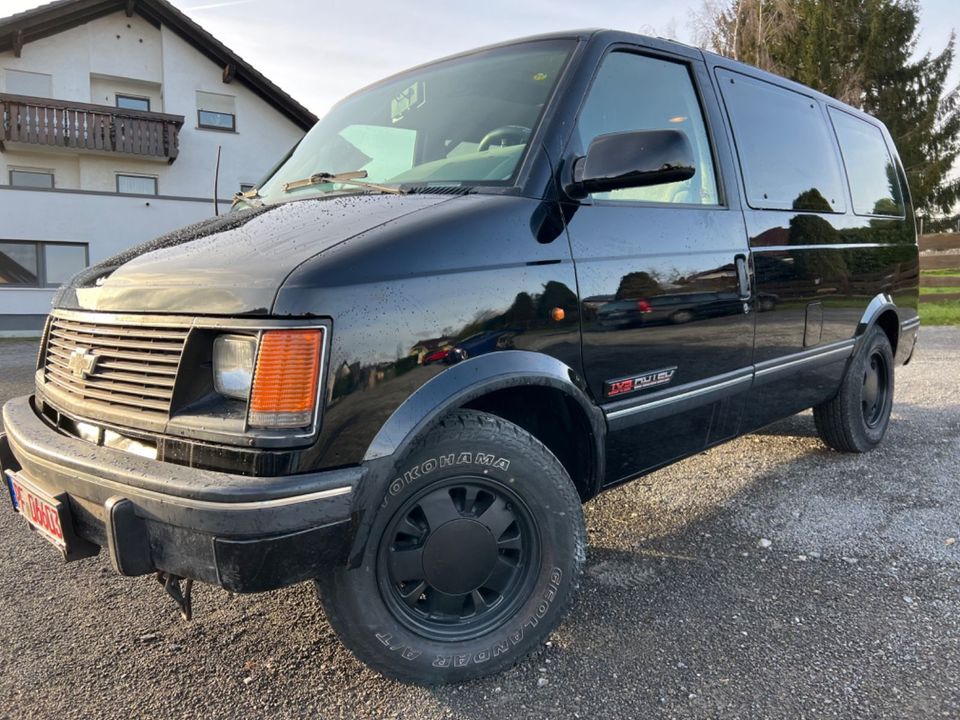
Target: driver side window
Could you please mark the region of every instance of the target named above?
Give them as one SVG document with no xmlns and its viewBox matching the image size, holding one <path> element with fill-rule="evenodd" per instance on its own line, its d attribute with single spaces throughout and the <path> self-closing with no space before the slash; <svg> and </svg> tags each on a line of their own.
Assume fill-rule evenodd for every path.
<svg viewBox="0 0 960 720">
<path fill-rule="evenodd" d="M 595 137 L 613 132 L 670 129 L 684 132 L 691 144 L 696 161 L 694 177 L 682 182 L 596 193 L 591 196 L 599 200 L 710 205 L 719 204 L 713 161 L 701 110 L 688 69 L 684 64 L 616 50 L 605 58 L 598 72 L 579 117 L 578 128 L 584 152 Z"/>
</svg>

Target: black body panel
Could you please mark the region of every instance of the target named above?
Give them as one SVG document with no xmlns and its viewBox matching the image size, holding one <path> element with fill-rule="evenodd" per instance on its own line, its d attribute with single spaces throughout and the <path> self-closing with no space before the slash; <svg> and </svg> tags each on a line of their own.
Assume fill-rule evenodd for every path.
<svg viewBox="0 0 960 720">
<path fill-rule="evenodd" d="M 877 295 L 889 295 L 897 309 L 898 320 L 902 323 L 916 318 L 916 290 L 919 280 L 919 260 L 913 234 L 903 221 L 805 213 L 747 211 L 746 216 L 755 266 L 757 290 L 766 298 L 757 316 L 755 359 L 758 366 L 790 361 L 799 353 L 849 340 L 859 334 L 867 307 Z M 774 383 L 758 382 L 752 394 L 744 430 L 752 430 L 794 412 L 816 405 L 834 395 L 846 366 L 846 356 L 817 368 L 779 375 Z"/>
<path fill-rule="evenodd" d="M 327 382 L 328 400 L 316 453 L 323 467 L 361 462 L 380 427 L 415 390 L 459 361 L 454 354 L 433 359 L 429 356 L 475 336 L 496 336 L 490 344 L 472 343 L 479 351 L 528 350 L 555 358 L 581 376 L 576 277 L 555 205 L 517 197 L 471 195 L 451 200 L 404 222 L 382 226 L 320 256 L 293 272 L 278 294 L 275 314 L 299 316 L 320 310 L 335 318 Z M 564 320 L 554 320 L 550 314 L 556 308 L 564 310 Z"/>
<path fill-rule="evenodd" d="M 60 290 L 54 306 L 64 309 L 138 313 L 169 313 L 215 315 L 269 315 L 278 289 L 289 273 L 306 260 L 362 232 L 450 199 L 440 195 L 326 197 L 244 211 L 190 226 L 135 247 L 86 270 Z"/>
</svg>

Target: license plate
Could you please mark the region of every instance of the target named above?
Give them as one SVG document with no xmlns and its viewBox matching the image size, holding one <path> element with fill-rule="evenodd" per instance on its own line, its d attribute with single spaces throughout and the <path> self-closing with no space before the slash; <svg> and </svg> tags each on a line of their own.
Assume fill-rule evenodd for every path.
<svg viewBox="0 0 960 720">
<path fill-rule="evenodd" d="M 66 510 L 63 503 L 47 495 L 25 482 L 17 473 L 6 471 L 8 487 L 14 507 L 27 521 L 31 528 L 48 540 L 65 554 L 67 553 L 67 544 L 64 531 L 67 519 Z"/>
</svg>

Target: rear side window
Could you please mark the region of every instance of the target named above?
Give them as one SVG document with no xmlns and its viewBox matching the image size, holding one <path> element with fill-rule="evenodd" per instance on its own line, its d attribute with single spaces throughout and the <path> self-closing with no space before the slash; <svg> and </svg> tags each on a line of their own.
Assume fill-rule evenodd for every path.
<svg viewBox="0 0 960 720">
<path fill-rule="evenodd" d="M 902 216 L 904 211 L 902 196 L 899 180 L 892 158 L 879 128 L 848 113 L 834 108 L 827 108 L 836 131 L 846 172 L 851 190 L 854 212 L 861 215 Z"/>
<path fill-rule="evenodd" d="M 840 171 L 829 129 L 816 102 L 805 95 L 734 72 L 718 69 L 717 77 L 731 122 L 744 180 L 748 204 L 756 209 L 799 210 L 822 212 L 843 212 L 845 208 Z"/>
</svg>

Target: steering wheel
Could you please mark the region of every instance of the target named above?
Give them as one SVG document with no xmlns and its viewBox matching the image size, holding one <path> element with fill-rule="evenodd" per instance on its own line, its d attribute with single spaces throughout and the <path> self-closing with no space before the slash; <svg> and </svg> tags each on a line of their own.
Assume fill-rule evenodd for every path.
<svg viewBox="0 0 960 720">
<path fill-rule="evenodd" d="M 480 142 L 477 151 L 481 152 L 485 151 L 495 144 L 500 146 L 524 144 L 528 139 L 532 132 L 531 128 L 517 125 L 508 125 L 496 128 L 485 135 Z M 503 141 L 514 140 L 514 142 L 505 142 Z"/>
</svg>

